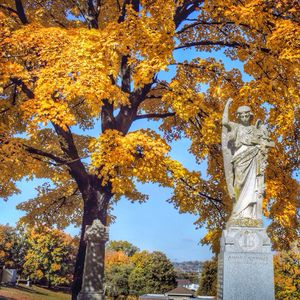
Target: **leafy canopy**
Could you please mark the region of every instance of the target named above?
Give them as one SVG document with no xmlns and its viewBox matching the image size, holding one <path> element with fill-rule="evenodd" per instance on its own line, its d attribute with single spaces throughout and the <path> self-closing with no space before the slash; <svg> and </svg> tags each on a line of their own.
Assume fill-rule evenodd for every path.
<svg viewBox="0 0 300 300">
<path fill-rule="evenodd" d="M 263 205 L 264 214 L 272 220 L 269 228 L 275 247 L 289 247 L 290 241 L 297 239 L 299 186 L 295 178 L 299 163 L 299 35 L 299 1 L 231 0 L 183 0 L 99 1 L 69 0 L 63 1 L 5 0 L 0 3 L 0 70 L 0 80 L 2 95 L 0 99 L 0 196 L 6 199 L 18 190 L 15 184 L 23 178 L 46 178 L 50 182 L 38 188 L 38 196 L 20 205 L 27 213 L 24 222 L 56 223 L 60 228 L 72 223 L 79 224 L 83 205 L 79 178 L 85 174 L 96 175 L 102 186 L 109 187 L 116 202 L 122 195 L 133 201 L 144 201 L 148 198 L 137 190 L 136 182 L 156 182 L 163 186 L 174 188 L 171 202 L 182 211 L 198 214 L 198 226 L 206 225 L 209 231 L 202 242 L 213 244 L 213 250 L 217 250 L 221 229 L 229 215 L 232 204 L 227 194 L 222 167 L 220 144 L 221 117 L 224 104 L 230 96 L 234 99 L 233 111 L 241 104 L 251 105 L 256 117 L 267 121 L 276 147 L 270 153 L 266 181 L 267 190 Z M 204 180 L 199 172 L 188 170 L 170 156 L 170 142 L 187 137 L 191 142 L 190 151 L 199 163 L 206 159 L 208 164 L 208 180 Z M 214 58 L 216 52 L 223 52 L 228 58 L 242 62 L 250 80 L 245 82 L 239 69 L 228 70 L 221 61 Z M 132 124 L 140 119 L 160 120 L 160 134 L 149 130 L 147 123 L 143 130 L 129 131 Z M 194 48 L 200 56 L 192 60 L 176 61 L 174 53 L 188 48 Z M 175 74 L 168 82 L 160 79 L 158 72 L 176 67 Z M 89 129 L 98 130 L 97 137 L 87 135 Z M 213 54 L 207 59 L 205 52 Z"/>
<path fill-rule="evenodd" d="M 47 282 L 49 287 L 52 285 L 70 284 L 75 260 L 76 250 L 76 240 L 62 231 L 45 227 L 40 227 L 38 228 L 33 228 L 28 230 L 27 237 L 28 248 L 23 265 L 25 275 L 29 276 L 31 279 L 42 282 Z"/>
<path fill-rule="evenodd" d="M 279 252 L 274 256 L 274 274 L 275 290 L 275 294 L 277 299 L 298 299 L 300 296 L 300 257 L 299 246 L 297 241 L 292 245 L 294 246 L 292 250 Z"/>
</svg>

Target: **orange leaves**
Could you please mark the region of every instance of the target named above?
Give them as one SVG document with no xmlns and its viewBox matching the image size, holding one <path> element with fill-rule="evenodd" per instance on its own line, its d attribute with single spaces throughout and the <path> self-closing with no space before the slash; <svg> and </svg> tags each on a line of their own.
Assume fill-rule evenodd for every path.
<svg viewBox="0 0 300 300">
<path fill-rule="evenodd" d="M 74 160 L 63 149 L 66 145 L 64 139 L 58 139 L 53 132 L 40 126 L 52 122 L 65 129 L 69 126 L 90 128 L 105 114 L 102 109 L 105 102 L 109 112 L 100 127 L 120 130 L 107 130 L 97 139 L 73 135 L 80 158 L 91 156 L 90 172 L 98 175 L 103 185 L 111 186 L 116 200 L 123 195 L 134 201 L 147 199 L 136 190 L 135 182 L 155 182 L 168 187 L 175 187 L 173 202 L 181 211 L 199 214 L 198 225 L 208 224 L 209 233 L 203 242 L 212 242 L 215 248 L 219 231 L 230 211 L 229 199 L 224 189 L 224 177 L 220 145 L 221 117 L 226 99 L 233 98 L 232 112 L 240 105 L 250 105 L 256 117 L 268 122 L 277 146 L 270 158 L 267 179 L 267 196 L 264 202 L 265 214 L 274 220 L 273 231 L 284 240 L 295 237 L 296 217 L 297 182 L 290 178 L 299 164 L 297 144 L 299 121 L 299 30 L 297 20 L 297 3 L 289 0 L 274 1 L 252 0 L 240 1 L 220 0 L 197 2 L 199 10 L 193 5 L 182 7 L 183 1 L 142 0 L 139 8 L 129 5 L 119 8 L 118 1 L 104 0 L 91 16 L 86 14 L 86 1 L 71 1 L 40 1 L 38 7 L 35 1 L 26 1 L 29 25 L 24 26 L 11 14 L 0 13 L 1 83 L 4 95 L 0 102 L 0 131 L 8 135 L 0 146 L 0 157 L 3 171 L 0 175 L 1 187 L 0 196 L 6 196 L 17 191 L 14 182 L 26 176 L 48 177 L 55 185 L 40 187 L 38 197 L 18 206 L 28 212 L 26 222 L 56 222 L 61 228 L 72 222 L 78 222 L 82 207 L 75 182 L 67 172 L 69 168 L 42 156 L 27 156 L 21 143 L 46 151 L 69 162 Z M 134 117 L 135 103 L 139 103 L 138 113 L 151 115 L 160 114 L 165 117 L 159 127 L 169 142 L 184 137 L 191 141 L 190 151 L 198 162 L 207 161 L 208 180 L 201 180 L 199 172 L 190 172 L 170 157 L 168 144 L 157 134 L 149 130 L 137 131 L 122 136 L 122 124 L 131 125 L 130 115 L 118 114 L 124 105 Z M 225 63 L 213 58 L 203 59 L 199 58 L 176 63 L 173 54 L 175 43 L 179 48 L 196 44 L 196 50 L 210 52 Z M 168 65 L 177 65 L 176 75 L 169 82 L 157 80 L 160 70 L 167 70 Z M 244 82 L 240 70 L 232 69 L 232 64 L 226 57 L 243 63 L 248 82 Z M 25 126 L 31 138 L 14 139 L 15 134 L 25 134 Z M 99 12 L 98 29 L 88 29 Z M 195 10 L 191 16 L 179 15 L 184 10 Z M 178 25 L 180 17 L 189 19 Z M 214 50 L 224 50 L 220 56 Z M 208 57 L 201 52 L 200 57 Z M 50 210 L 50 216 L 44 212 Z"/>
<path fill-rule="evenodd" d="M 169 186 L 173 184 L 168 170 L 175 166 L 175 162 L 171 160 L 167 154 L 170 148 L 160 137 L 159 135 L 149 130 L 145 131 L 143 130 L 132 132 L 123 137 L 118 131 L 112 130 L 108 130 L 97 139 L 93 141 L 90 146 L 92 163 L 91 166 L 91 171 L 95 173 L 101 178 L 103 178 L 103 185 L 110 181 L 112 184 L 112 190 L 118 197 L 124 194 L 132 200 L 142 200 L 146 197 L 141 195 L 135 190 L 134 178 L 142 182 L 157 182 L 164 186 Z"/>
<path fill-rule="evenodd" d="M 174 1 L 168 1 L 170 0 L 164 2 L 164 9 L 161 9 L 159 1 L 150 1 L 152 4 L 148 4 L 149 1 L 144 1 L 143 9 L 138 14 L 129 6 L 127 6 L 128 16 L 123 25 L 128 45 L 134 55 L 131 58 L 130 64 L 134 65 L 133 76 L 134 86 L 137 88 L 149 83 L 157 72 L 165 69 L 172 58 L 172 53 L 174 46 L 173 36 L 175 27 L 172 17 L 174 13 Z"/>
<path fill-rule="evenodd" d="M 130 263 L 130 258 L 122 251 L 106 251 L 105 258 L 105 265 L 106 267 L 110 267 L 114 265 L 121 265 Z"/>
<path fill-rule="evenodd" d="M 20 223 L 30 224 L 32 226 L 49 225 L 55 224 L 59 228 L 64 228 L 71 224 L 75 224 L 79 225 L 82 217 L 82 200 L 79 191 L 77 190 L 74 182 L 68 178 L 61 178 L 64 176 L 58 174 L 56 178 L 52 178 L 56 186 L 51 187 L 50 184 L 46 183 L 37 188 L 38 195 L 34 198 L 19 204 L 17 208 L 26 212 L 26 215 L 20 219 Z"/>
<path fill-rule="evenodd" d="M 284 251 L 277 253 L 274 257 L 274 274 L 275 292 L 276 298 L 281 299 L 298 299 L 300 296 L 300 262 L 299 245 L 297 245 L 297 241 L 295 241 L 293 249 L 289 251 Z"/>
<path fill-rule="evenodd" d="M 272 34 L 269 38 L 266 44 L 268 48 L 272 49 L 272 52 L 277 54 L 279 59 L 287 60 L 292 62 L 294 61 L 296 62 L 300 57 L 300 52 L 299 48 L 300 40 L 299 35 L 300 37 L 300 31 L 299 27 L 300 26 L 289 20 L 278 20 Z"/>
<path fill-rule="evenodd" d="M 71 279 L 72 266 L 75 252 L 75 242 L 73 238 L 60 230 L 48 228 L 43 226 L 39 226 L 28 230 L 27 235 L 28 250 L 25 258 L 24 269 L 24 273 L 28 275 L 33 279 L 41 280 L 43 278 L 47 280 L 49 285 L 53 284 L 54 285 L 66 284 L 70 283 Z"/>
<path fill-rule="evenodd" d="M 159 5 L 152 4 L 137 14 L 130 5 L 126 6 L 127 17 L 121 24 L 114 21 L 107 23 L 105 27 L 100 30 L 79 28 L 73 29 L 64 29 L 56 27 L 45 27 L 34 22 L 15 31 L 10 38 L 5 41 L 7 55 L 18 63 L 21 70 L 25 67 L 28 73 L 26 79 L 34 95 L 32 99 L 20 107 L 25 111 L 24 116 L 27 122 L 35 124 L 51 121 L 63 127 L 69 126 L 81 121 L 73 109 L 82 98 L 82 106 L 90 117 L 97 117 L 100 113 L 105 98 L 117 108 L 121 105 L 129 105 L 128 94 L 120 89 L 118 79 L 121 66 L 121 56 L 130 55 L 128 62 L 132 69 L 132 76 L 136 89 L 151 81 L 155 73 L 166 67 L 172 57 L 174 25 L 172 18 L 174 11 L 174 1 L 167 1 L 164 10 L 159 10 Z M 16 77 L 25 80 L 25 75 L 7 65 L 3 76 L 6 81 L 12 77 Z M 41 7 L 39 10 L 35 11 L 35 15 L 46 14 L 45 7 Z"/>
<path fill-rule="evenodd" d="M 35 99 L 31 99 L 33 100 L 29 100 L 22 105 L 22 109 L 24 113 L 24 117 L 28 119 L 28 120 L 32 119 L 31 124 L 32 126 L 37 125 L 41 122 L 44 126 L 47 125 L 48 121 L 52 122 L 60 126 L 66 130 L 68 126 L 74 125 L 75 123 L 74 117 L 71 113 L 69 109 L 67 104 L 62 101 L 56 101 L 50 100 L 43 102 L 41 102 Z"/>
<path fill-rule="evenodd" d="M 15 32 L 9 40 L 10 45 L 7 50 L 11 57 L 22 51 L 21 59 L 18 59 L 20 64 L 24 64 L 26 59 L 29 80 L 36 82 L 31 87 L 35 97 L 21 106 L 25 113 L 24 117 L 29 121 L 34 115 L 33 123 L 52 121 L 62 127 L 73 125 L 75 121 L 79 122 L 82 120 L 76 120 L 72 110 L 76 105 L 79 99 L 85 99 L 83 103 L 91 117 L 98 116 L 101 111 L 102 99 L 107 99 L 116 106 L 128 104 L 127 95 L 113 82 L 118 77 L 120 58 L 118 46 L 117 32 L 113 33 L 114 26 L 102 31 L 82 29 L 68 30 L 57 28 L 46 28 L 36 25 L 29 25 Z M 4 78 L 20 77 L 16 70 L 12 71 L 8 64 Z"/>
</svg>

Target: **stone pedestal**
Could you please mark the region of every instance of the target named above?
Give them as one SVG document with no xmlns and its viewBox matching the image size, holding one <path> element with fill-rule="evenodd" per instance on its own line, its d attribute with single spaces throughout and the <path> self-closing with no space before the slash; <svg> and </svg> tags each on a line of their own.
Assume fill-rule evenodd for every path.
<svg viewBox="0 0 300 300">
<path fill-rule="evenodd" d="M 218 291 L 217 300 L 274 300 L 274 283 L 273 256 L 271 252 L 271 244 L 264 228 L 246 227 L 230 227 L 223 231 L 221 242 L 221 250 L 218 259 Z"/>
<path fill-rule="evenodd" d="M 94 220 L 93 224 L 86 227 L 86 230 L 84 238 L 87 244 L 85 258 L 83 279 L 82 288 L 77 298 L 79 300 L 104 300 L 104 291 L 103 287 L 104 275 L 103 276 L 104 268 L 103 264 L 104 258 L 104 253 L 105 243 L 108 239 L 108 228 L 102 224 L 100 220 Z"/>
</svg>

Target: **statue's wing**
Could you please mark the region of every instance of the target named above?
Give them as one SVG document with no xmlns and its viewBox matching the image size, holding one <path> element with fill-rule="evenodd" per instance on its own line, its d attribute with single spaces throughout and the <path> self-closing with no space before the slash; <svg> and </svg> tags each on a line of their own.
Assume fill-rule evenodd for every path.
<svg viewBox="0 0 300 300">
<path fill-rule="evenodd" d="M 229 132 L 227 127 L 226 126 L 222 126 L 222 144 L 223 160 L 225 175 L 227 186 L 228 191 L 231 198 L 231 199 L 235 199 L 233 186 L 234 176 L 233 169 L 231 161 L 233 156 L 234 146 L 229 139 Z"/>
</svg>

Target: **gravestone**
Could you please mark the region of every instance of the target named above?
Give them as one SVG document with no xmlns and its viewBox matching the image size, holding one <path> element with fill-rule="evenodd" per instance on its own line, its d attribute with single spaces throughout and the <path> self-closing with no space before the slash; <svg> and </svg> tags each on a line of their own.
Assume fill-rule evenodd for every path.
<svg viewBox="0 0 300 300">
<path fill-rule="evenodd" d="M 270 241 L 264 228 L 246 227 L 228 227 L 223 233 L 221 240 L 221 250 L 218 259 L 218 300 L 274 300 L 274 283 L 273 258 Z"/>
<path fill-rule="evenodd" d="M 15 284 L 17 279 L 17 270 L 15 269 L 4 269 L 3 268 L 2 273 L 1 283 L 6 284 L 16 285 Z"/>
<path fill-rule="evenodd" d="M 104 251 L 105 243 L 108 239 L 108 227 L 104 226 L 99 219 L 94 220 L 92 225 L 87 225 L 84 238 L 87 244 L 86 249 L 86 253 L 85 257 L 83 279 L 82 288 L 77 298 L 79 300 L 103 300 L 104 296 L 103 281 L 104 281 L 103 274 L 103 267 L 102 263 L 104 260 Z"/>
</svg>

